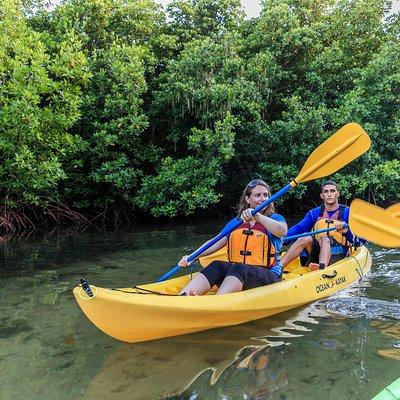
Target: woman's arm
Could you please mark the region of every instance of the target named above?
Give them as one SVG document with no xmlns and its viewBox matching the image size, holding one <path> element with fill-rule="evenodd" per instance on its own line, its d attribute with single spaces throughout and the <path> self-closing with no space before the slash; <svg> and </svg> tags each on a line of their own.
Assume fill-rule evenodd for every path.
<svg viewBox="0 0 400 400">
<path fill-rule="evenodd" d="M 286 222 L 274 220 L 275 219 L 271 218 L 259 213 L 257 213 L 254 217 L 254 219 L 260 223 L 272 234 L 278 237 L 283 237 L 286 235 L 287 231 L 287 226 Z"/>
<path fill-rule="evenodd" d="M 249 222 L 254 219 L 256 221 L 260 223 L 272 234 L 277 237 L 282 237 L 286 235 L 287 231 L 287 226 L 286 222 L 283 217 L 278 214 L 274 214 L 281 219 L 281 221 L 266 216 L 260 213 L 255 214 L 257 215 L 252 216 L 251 211 L 252 213 L 253 208 L 249 208 L 244 210 L 241 217 L 245 222 Z"/>
</svg>

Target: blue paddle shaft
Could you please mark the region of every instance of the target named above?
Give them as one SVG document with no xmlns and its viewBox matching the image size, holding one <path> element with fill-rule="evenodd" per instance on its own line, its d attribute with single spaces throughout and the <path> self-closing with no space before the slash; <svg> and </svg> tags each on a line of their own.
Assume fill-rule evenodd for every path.
<svg viewBox="0 0 400 400">
<path fill-rule="evenodd" d="M 208 242 L 203 245 L 189 256 L 187 259 L 188 262 L 192 262 L 194 260 L 206 250 L 223 238 L 229 234 L 243 223 L 243 219 L 239 218 L 233 220 L 216 236 Z M 265 208 L 270 204 L 279 198 L 293 187 L 290 183 L 259 205 L 255 208 L 251 212 L 253 216 Z M 167 279 L 176 273 L 182 268 L 178 265 L 172 269 L 157 280 L 156 282 L 161 282 Z"/>
<path fill-rule="evenodd" d="M 179 271 L 182 268 L 178 265 L 177 265 L 165 274 L 156 280 L 156 282 L 160 282 L 164 281 L 168 279 Z"/>
<path fill-rule="evenodd" d="M 295 235 L 284 237 L 284 241 L 289 241 L 297 239 L 302 237 L 314 235 L 331 231 L 336 230 L 336 227 L 332 227 L 330 228 L 329 228 L 313 231 Z M 344 223 L 343 228 L 347 228 L 348 226 L 349 225 L 345 224 Z"/>
</svg>

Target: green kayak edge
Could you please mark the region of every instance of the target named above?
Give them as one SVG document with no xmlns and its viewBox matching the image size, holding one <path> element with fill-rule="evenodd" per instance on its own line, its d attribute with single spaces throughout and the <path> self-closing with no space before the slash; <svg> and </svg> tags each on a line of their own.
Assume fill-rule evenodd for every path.
<svg viewBox="0 0 400 400">
<path fill-rule="evenodd" d="M 385 388 L 374 397 L 370 400 L 400 400 L 400 377 L 393 382 Z"/>
</svg>

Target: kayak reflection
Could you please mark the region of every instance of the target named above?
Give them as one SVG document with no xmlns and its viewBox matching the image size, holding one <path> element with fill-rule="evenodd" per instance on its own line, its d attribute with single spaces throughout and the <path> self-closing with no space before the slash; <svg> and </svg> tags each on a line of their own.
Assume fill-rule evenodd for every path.
<svg viewBox="0 0 400 400">
<path fill-rule="evenodd" d="M 213 399 L 229 400 L 240 399 L 255 399 L 260 400 L 267 399 L 271 393 L 287 384 L 286 370 L 283 365 L 283 346 L 273 347 L 268 345 L 264 346 L 250 346 L 242 349 L 235 360 L 229 365 L 217 373 L 214 371 L 210 378 L 210 371 L 205 370 L 200 374 L 192 384 L 179 394 L 175 396 L 164 397 L 163 400 L 177 400 L 183 399 L 198 400 L 206 398 Z M 208 381 L 210 385 L 204 385 L 204 381 Z"/>
<path fill-rule="evenodd" d="M 249 327 L 241 326 L 230 336 L 232 330 L 221 329 L 213 332 L 204 332 L 187 336 L 133 344 L 124 344 L 106 359 L 98 373 L 88 385 L 84 399 L 89 400 L 106 400 L 191 399 L 210 398 L 215 399 L 222 398 L 226 400 L 251 398 L 264 399 L 273 391 L 287 384 L 286 371 L 283 365 L 284 359 L 283 345 L 273 347 L 269 344 L 254 345 L 254 340 L 237 338 L 249 338 Z"/>
<path fill-rule="evenodd" d="M 400 350 L 399 346 L 400 334 L 400 324 L 399 320 L 395 321 L 394 319 L 389 321 L 373 321 L 372 324 L 373 327 L 380 330 L 383 334 L 391 338 L 395 339 L 395 342 L 387 341 L 387 346 L 392 348 L 387 348 L 378 350 L 378 354 L 384 357 L 389 358 L 400 361 Z"/>
</svg>

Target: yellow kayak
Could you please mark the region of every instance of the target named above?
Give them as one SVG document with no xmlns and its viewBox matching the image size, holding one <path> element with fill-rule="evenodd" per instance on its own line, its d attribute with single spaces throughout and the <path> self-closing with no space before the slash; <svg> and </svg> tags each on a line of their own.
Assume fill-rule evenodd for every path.
<svg viewBox="0 0 400 400">
<path fill-rule="evenodd" d="M 214 288 L 205 296 L 181 296 L 177 295 L 190 279 L 188 275 L 157 283 L 146 284 L 136 288 L 110 289 L 91 286 L 93 297 L 89 297 L 80 285 L 74 288 L 73 293 L 80 307 L 92 323 L 105 333 L 119 340 L 132 343 L 179 335 L 215 328 L 239 324 L 276 314 L 328 296 L 347 287 L 358 280 L 371 269 L 371 255 L 367 248 L 364 246 L 352 251 L 350 256 L 322 270 L 309 271 L 296 260 L 287 266 L 282 281 L 269 285 L 236 293 L 215 296 Z"/>
</svg>

